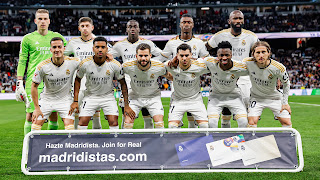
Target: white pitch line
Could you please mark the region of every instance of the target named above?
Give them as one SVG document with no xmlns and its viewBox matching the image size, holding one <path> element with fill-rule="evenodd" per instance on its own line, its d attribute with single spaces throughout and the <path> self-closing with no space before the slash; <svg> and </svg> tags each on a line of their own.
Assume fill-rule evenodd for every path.
<svg viewBox="0 0 320 180">
<path fill-rule="evenodd" d="M 314 104 L 302 103 L 294 102 L 290 102 L 288 103 L 298 104 L 305 105 L 316 106 L 320 106 L 319 104 Z"/>
</svg>

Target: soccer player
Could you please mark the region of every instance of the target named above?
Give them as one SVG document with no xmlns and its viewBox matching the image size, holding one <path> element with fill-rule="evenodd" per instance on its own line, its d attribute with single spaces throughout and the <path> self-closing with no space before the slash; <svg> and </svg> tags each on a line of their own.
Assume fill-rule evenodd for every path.
<svg viewBox="0 0 320 180">
<path fill-rule="evenodd" d="M 194 25 L 193 17 L 188 14 L 183 14 L 180 20 L 180 25 L 181 31 L 180 35 L 179 35 L 172 39 L 168 41 L 165 47 L 162 52 L 160 57 L 154 59 L 156 59 L 162 61 L 170 60 L 171 59 L 176 56 L 177 52 L 177 47 L 182 44 L 185 43 L 192 47 L 192 58 L 198 59 L 199 58 L 207 57 L 209 54 L 207 50 L 206 49 L 205 44 L 201 39 L 197 38 L 194 37 L 192 32 Z M 194 119 L 189 112 L 188 114 L 187 112 L 188 122 L 188 127 L 190 128 L 194 128 L 198 127 L 195 124 Z M 171 87 L 171 88 L 173 92 L 172 85 Z"/>
<path fill-rule="evenodd" d="M 247 116 L 247 111 L 242 99 L 240 90 L 236 84 L 240 76 L 248 75 L 248 72 L 244 63 L 235 61 L 232 58 L 232 47 L 230 43 L 226 41 L 223 41 L 218 44 L 217 58 L 212 57 L 208 57 L 204 59 L 204 61 L 211 73 L 211 86 L 210 95 L 208 99 L 207 112 L 208 113 L 209 125 L 210 128 L 218 128 L 219 115 L 222 111 L 223 107 L 229 108 L 234 115 L 238 123 L 238 128 L 243 128 L 247 127 L 248 123 Z"/>
<path fill-rule="evenodd" d="M 244 21 L 244 17 L 243 13 L 239 10 L 235 10 L 230 13 L 228 23 L 230 24 L 230 28 L 221 31 L 216 33 L 206 44 L 207 49 L 209 50 L 213 48 L 216 48 L 219 43 L 223 41 L 227 41 L 231 43 L 232 47 L 232 56 L 233 60 L 240 62 L 245 58 L 250 57 L 250 48 L 255 42 L 259 41 L 257 36 L 252 32 L 248 30 L 243 29 Z M 249 103 L 250 93 L 251 84 L 249 76 L 243 76 L 239 78 L 237 83 L 242 93 L 242 97 L 245 104 L 248 108 Z M 221 123 L 222 127 L 231 127 L 230 121 L 231 117 L 231 114 L 229 110 L 225 108 L 222 114 L 223 114 Z"/>
<path fill-rule="evenodd" d="M 64 56 L 63 53 L 65 49 L 63 39 L 59 37 L 51 38 L 51 46 L 50 50 L 52 53 L 52 58 L 49 58 L 41 62 L 37 67 L 32 80 L 31 93 L 35 108 L 32 117 L 33 122 L 31 130 L 41 130 L 42 126 L 44 122 L 49 116 L 53 110 L 57 111 L 61 117 L 64 123 L 66 130 L 74 130 L 74 114 L 68 115 L 69 109 L 72 102 L 71 88 L 72 88 L 73 75 L 78 68 L 80 61 L 77 57 L 72 57 Z M 41 93 L 41 97 L 38 101 L 38 85 L 43 81 L 45 85 L 43 93 Z"/>
<path fill-rule="evenodd" d="M 19 57 L 19 61 L 17 69 L 17 79 L 16 100 L 19 101 L 31 102 L 29 107 L 27 104 L 26 109 L 26 120 L 24 126 L 24 135 L 31 131 L 32 119 L 32 114 L 35 108 L 31 98 L 31 90 L 32 78 L 36 69 L 37 65 L 44 60 L 49 58 L 53 55 L 50 51 L 50 40 L 54 37 L 62 37 L 65 46 L 67 41 L 58 33 L 47 30 L 50 24 L 49 11 L 44 9 L 38 9 L 36 12 L 34 21 L 37 26 L 37 30 L 24 36 L 22 40 L 21 45 Z M 51 113 L 50 120 L 47 128 L 53 130 L 58 128 L 57 117 L 57 113 Z M 26 66 L 28 67 L 26 73 L 27 77 L 25 87 L 25 89 L 23 85 L 23 79 L 25 72 Z M 41 93 L 43 89 L 43 83 L 40 83 L 38 87 L 38 92 Z"/>
<path fill-rule="evenodd" d="M 81 61 L 86 58 L 90 56 L 93 56 L 93 50 L 92 52 L 93 46 L 93 40 L 95 37 L 93 33 L 94 27 L 92 19 L 88 17 L 83 17 L 79 19 L 78 24 L 78 29 L 81 33 L 81 35 L 82 36 L 73 38 L 67 43 L 65 54 L 68 55 L 72 54 L 76 57 L 78 57 Z M 100 113 L 99 109 L 92 117 L 93 121 L 92 126 L 93 129 L 101 129 Z M 85 89 L 86 77 L 84 76 L 81 82 L 78 100 L 81 105 L 84 94 Z M 77 128 L 79 120 L 79 114 L 75 113 L 75 128 Z"/>
<path fill-rule="evenodd" d="M 164 128 L 164 124 L 163 119 L 164 112 L 161 100 L 161 96 L 159 86 L 157 80 L 159 76 L 163 76 L 167 78 L 173 80 L 167 74 L 166 67 L 165 69 L 164 64 L 159 61 L 151 59 L 152 55 L 151 52 L 151 48 L 148 44 L 142 43 L 137 46 L 136 53 L 136 60 L 128 61 L 122 64 L 124 73 L 129 75 L 131 79 L 131 86 L 132 90 L 129 94 L 130 107 L 131 107 L 137 116 L 140 111 L 142 107 L 146 108 L 150 113 L 154 121 L 155 127 L 157 129 Z M 124 125 L 124 129 L 132 129 L 133 127 L 134 120 L 127 116 Z"/>
<path fill-rule="evenodd" d="M 178 61 L 179 63 L 176 69 L 170 68 L 169 63 L 171 61 L 167 61 L 165 64 L 167 71 L 171 73 L 173 77 L 173 81 L 174 91 L 171 97 L 171 100 L 169 112 L 169 128 L 176 128 L 181 127 L 182 123 L 182 119 L 185 112 L 190 112 L 195 119 L 200 128 L 208 128 L 208 122 L 207 113 L 202 97 L 200 90 L 200 76 L 209 72 L 205 64 L 202 59 L 194 60 L 192 58 L 192 50 L 189 45 L 184 43 L 177 47 L 177 55 L 172 61 Z"/>
<path fill-rule="evenodd" d="M 263 41 L 259 41 L 254 44 L 251 50 L 253 56 L 244 60 L 246 64 L 250 77 L 252 84 L 250 101 L 250 105 L 248 111 L 248 115 L 249 127 L 257 127 L 257 123 L 261 115 L 264 108 L 269 108 L 278 119 L 282 125 L 282 127 L 292 127 L 291 118 L 291 109 L 288 103 L 288 97 L 290 89 L 290 83 L 288 74 L 284 65 L 270 58 L 271 56 L 271 50 L 270 46 L 267 42 Z M 283 85 L 283 93 L 276 89 L 276 85 L 278 80 L 279 79 Z"/>
<path fill-rule="evenodd" d="M 151 50 L 151 54 L 156 57 L 160 55 L 161 51 L 152 41 L 139 37 L 140 28 L 139 27 L 139 23 L 135 20 L 131 20 L 127 22 L 126 28 L 126 32 L 129 36 L 123 40 L 116 43 L 114 45 L 110 52 L 113 56 L 114 57 L 121 57 L 123 62 L 124 63 L 136 59 L 136 49 L 139 44 L 144 43 L 148 44 L 150 46 Z M 144 128 L 147 129 L 152 129 L 154 126 L 152 119 L 149 112 L 148 112 L 146 108 L 142 108 L 142 113 L 144 121 Z M 125 73 L 125 78 L 127 83 L 128 89 L 129 94 L 131 90 L 130 83 L 130 76 L 126 74 Z M 123 111 L 123 98 L 121 97 L 119 101 L 119 103 Z M 125 120 L 124 116 L 123 115 L 122 122 L 122 127 Z"/>
<path fill-rule="evenodd" d="M 116 78 L 120 82 L 125 104 L 124 111 L 125 116 L 128 116 L 133 119 L 135 116 L 135 114 L 129 106 L 128 97 L 128 93 L 126 83 L 124 77 L 122 68 L 120 63 L 114 59 L 106 61 L 107 59 L 107 51 L 108 53 L 107 40 L 103 37 L 98 37 L 93 40 L 93 48 L 94 56 L 90 56 L 87 58 L 81 61 L 75 82 L 74 89 L 74 101 L 71 106 L 69 113 L 70 115 L 75 109 L 79 112 L 78 97 L 81 80 L 86 75 L 86 90 L 80 109 L 80 115 L 78 129 L 80 130 L 84 130 L 88 128 L 88 124 L 91 118 L 96 111 L 98 109 L 102 108 L 104 112 L 106 120 L 108 120 L 110 129 L 119 129 L 118 124 L 118 115 L 119 115 L 117 103 L 114 96 L 113 91 L 113 79 Z"/>
</svg>

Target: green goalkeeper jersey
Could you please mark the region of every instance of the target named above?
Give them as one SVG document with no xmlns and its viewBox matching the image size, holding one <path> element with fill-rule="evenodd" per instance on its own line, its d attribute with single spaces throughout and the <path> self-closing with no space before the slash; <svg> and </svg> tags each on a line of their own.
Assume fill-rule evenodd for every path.
<svg viewBox="0 0 320 180">
<path fill-rule="evenodd" d="M 36 31 L 33 32 L 28 34 L 24 36 L 21 42 L 17 72 L 17 76 L 24 76 L 25 71 L 27 63 L 28 61 L 27 76 L 25 88 L 31 88 L 32 80 L 32 78 L 36 69 L 37 65 L 44 60 L 48 59 L 48 58 L 52 57 L 52 53 L 50 51 L 50 40 L 55 37 L 60 37 L 64 40 L 64 44 L 66 47 L 67 42 L 63 37 L 61 34 L 54 32 L 50 31 L 44 36 L 40 34 Z M 43 88 L 43 83 L 39 84 L 39 88 Z"/>
</svg>

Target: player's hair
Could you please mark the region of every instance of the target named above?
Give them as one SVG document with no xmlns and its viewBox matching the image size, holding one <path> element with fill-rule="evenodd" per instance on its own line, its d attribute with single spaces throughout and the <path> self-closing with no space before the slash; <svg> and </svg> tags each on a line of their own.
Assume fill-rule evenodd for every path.
<svg viewBox="0 0 320 180">
<path fill-rule="evenodd" d="M 80 25 L 80 23 L 84 22 L 88 22 L 93 25 L 93 20 L 89 17 L 81 17 L 78 22 L 78 25 Z"/>
<path fill-rule="evenodd" d="M 36 11 L 36 15 L 38 13 L 45 13 L 49 15 L 49 11 L 45 9 L 39 9 Z"/>
<path fill-rule="evenodd" d="M 50 41 L 50 45 L 51 43 L 51 42 L 61 40 L 64 45 L 64 42 L 62 38 L 60 37 L 53 37 Z"/>
<path fill-rule="evenodd" d="M 129 22 L 133 22 L 138 24 L 139 26 L 139 22 L 133 19 L 132 19 L 128 21 L 126 25 L 128 25 Z"/>
<path fill-rule="evenodd" d="M 93 44 L 98 41 L 102 41 L 106 42 L 107 45 L 108 43 L 108 41 L 106 40 L 107 39 L 101 36 L 100 37 L 96 37 L 93 41 Z"/>
<path fill-rule="evenodd" d="M 194 18 L 189 14 L 183 14 L 181 17 L 181 18 L 186 17 Z"/>
<path fill-rule="evenodd" d="M 232 50 L 232 46 L 229 41 L 223 41 L 219 43 L 217 49 L 223 49 L 227 48 L 231 50 Z"/>
<path fill-rule="evenodd" d="M 138 53 L 138 50 L 143 50 L 148 49 L 150 54 L 151 52 L 151 48 L 148 44 L 144 43 L 142 43 L 138 45 L 136 49 L 136 53 Z"/>
<path fill-rule="evenodd" d="M 261 46 L 265 46 L 266 47 L 268 52 L 271 54 L 271 48 L 269 44 L 265 41 L 259 41 L 255 43 L 254 43 L 252 47 L 251 48 L 252 56 L 254 54 L 256 47 Z"/>
<path fill-rule="evenodd" d="M 243 15 L 242 11 L 238 10 L 233 10 L 229 15 L 229 20 L 231 16 L 231 15 L 237 13 L 239 13 Z"/>
<path fill-rule="evenodd" d="M 190 53 L 192 51 L 191 47 L 187 44 L 185 43 L 182 44 L 177 47 L 177 52 L 178 54 L 179 50 L 183 50 L 184 51 L 188 49 L 189 49 Z"/>
</svg>

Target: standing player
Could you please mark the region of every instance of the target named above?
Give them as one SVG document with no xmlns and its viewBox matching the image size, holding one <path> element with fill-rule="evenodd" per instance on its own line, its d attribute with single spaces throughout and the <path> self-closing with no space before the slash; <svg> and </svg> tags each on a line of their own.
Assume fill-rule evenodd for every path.
<svg viewBox="0 0 320 180">
<path fill-rule="evenodd" d="M 93 51 L 95 55 L 87 58 L 81 61 L 75 82 L 74 91 L 74 103 L 72 103 L 69 113 L 70 115 L 75 109 L 79 110 L 78 100 L 78 96 L 80 87 L 81 80 L 85 75 L 87 79 L 86 84 L 86 89 L 85 93 L 80 109 L 80 113 L 79 124 L 78 129 L 83 130 L 87 129 L 91 117 L 92 117 L 96 110 L 102 108 L 106 117 L 109 122 L 110 129 L 119 129 L 118 124 L 118 115 L 119 115 L 117 103 L 114 96 L 113 91 L 113 78 L 116 78 L 120 82 L 124 98 L 125 105 L 124 110 L 124 114 L 129 117 L 133 119 L 135 117 L 135 113 L 130 109 L 128 101 L 128 95 L 127 88 L 123 74 L 123 71 L 120 63 L 114 59 L 106 61 L 107 59 L 107 51 L 108 53 L 107 40 L 103 37 L 98 37 L 93 40 Z"/>
<path fill-rule="evenodd" d="M 179 63 L 177 69 L 171 69 L 169 65 L 170 60 L 166 62 L 165 65 L 168 71 L 172 74 L 173 78 L 173 85 L 175 89 L 171 97 L 171 100 L 169 112 L 169 128 L 176 128 L 181 127 L 182 123 L 182 119 L 185 112 L 190 112 L 195 119 L 200 128 L 208 128 L 208 120 L 207 113 L 202 97 L 200 90 L 200 77 L 201 75 L 209 72 L 205 64 L 202 59 L 194 60 L 192 58 L 192 52 L 191 47 L 187 44 L 182 44 L 177 47 L 177 55 L 173 61 L 178 61 Z"/>
<path fill-rule="evenodd" d="M 72 38 L 67 44 L 65 54 L 68 55 L 73 54 L 74 56 L 79 58 L 81 61 L 86 58 L 90 56 L 93 56 L 93 50 L 92 52 L 93 46 L 93 40 L 95 37 L 92 32 L 94 29 L 94 27 L 92 19 L 88 17 L 83 17 L 79 19 L 78 24 L 78 29 L 81 33 L 81 36 L 79 37 Z M 93 121 L 92 126 L 93 129 L 101 129 L 100 113 L 99 109 L 92 117 Z M 85 75 L 82 80 L 82 82 L 80 86 L 80 90 L 78 100 L 81 105 L 82 101 L 84 95 L 86 78 L 85 79 Z M 75 118 L 75 128 L 77 128 L 79 120 L 79 114 L 76 113 Z"/>
<path fill-rule="evenodd" d="M 35 108 L 31 98 L 31 90 L 32 78 L 36 69 L 37 65 L 44 60 L 49 58 L 53 55 L 50 51 L 50 40 L 54 37 L 62 37 L 65 46 L 66 42 L 62 36 L 58 33 L 47 30 L 50 24 L 49 11 L 44 9 L 38 9 L 36 12 L 35 19 L 34 21 L 37 26 L 37 31 L 28 34 L 24 36 L 21 43 L 21 47 L 19 57 L 19 61 L 17 71 L 17 79 L 16 100 L 19 101 L 31 102 L 29 106 L 26 107 L 26 120 L 24 126 L 24 135 L 31 131 L 32 119 L 32 114 Z M 57 117 L 57 113 L 51 113 L 50 120 L 47 128 L 53 130 L 58 128 Z M 26 73 L 27 77 L 25 87 L 25 89 L 23 85 L 23 79 L 26 67 L 28 67 Z M 41 93 L 43 88 L 42 82 L 38 87 L 38 92 Z"/>
<path fill-rule="evenodd" d="M 220 114 L 222 111 L 223 107 L 229 108 L 234 115 L 235 113 L 235 119 L 237 120 L 239 128 L 243 128 L 247 127 L 248 123 L 247 116 L 247 111 L 242 99 L 240 90 L 236 84 L 240 76 L 248 75 L 248 72 L 244 63 L 232 60 L 232 47 L 230 43 L 226 41 L 222 41 L 222 42 L 218 44 L 217 58 L 209 57 L 205 58 L 204 60 L 207 66 L 211 73 L 212 85 L 210 92 L 210 95 L 208 99 L 208 104 L 207 108 L 209 123 L 209 128 L 218 128 L 218 123 Z"/>
<path fill-rule="evenodd" d="M 181 34 L 172 39 L 168 41 L 159 58 L 155 58 L 161 61 L 164 61 L 169 60 L 176 56 L 177 52 L 177 47 L 182 44 L 185 43 L 192 47 L 192 58 L 196 59 L 200 57 L 202 58 L 208 56 L 209 54 L 207 50 L 206 49 L 205 44 L 201 39 L 197 38 L 194 37 L 192 31 L 194 26 L 193 17 L 187 14 L 183 14 L 180 20 L 180 22 Z M 196 126 L 194 120 L 190 113 L 187 113 L 188 121 L 188 127 L 191 128 L 195 128 Z"/>
<path fill-rule="evenodd" d="M 146 108 L 150 113 L 154 121 L 155 129 L 164 128 L 164 124 L 163 119 L 164 112 L 161 100 L 161 96 L 159 86 L 157 80 L 159 76 L 163 76 L 169 79 L 173 80 L 166 75 L 167 71 L 162 62 L 151 59 L 151 48 L 148 44 L 142 43 L 137 46 L 136 53 L 136 60 L 128 61 L 123 64 L 123 68 L 124 72 L 130 76 L 131 80 L 131 86 L 132 90 L 129 94 L 130 103 L 130 107 L 132 108 L 136 115 L 140 112 L 141 108 Z M 124 124 L 124 129 L 132 129 L 133 127 L 134 119 L 127 117 Z"/>
<path fill-rule="evenodd" d="M 154 56 L 160 56 L 161 51 L 152 41 L 139 37 L 140 28 L 139 27 L 139 23 L 135 20 L 131 20 L 127 22 L 126 31 L 128 35 L 128 37 L 121 41 L 120 41 L 115 44 L 110 52 L 113 56 L 114 57 L 121 57 L 123 62 L 124 63 L 136 59 L 136 49 L 139 44 L 144 43 L 148 44 L 151 48 L 151 54 Z M 154 127 L 152 119 L 148 111 L 144 108 L 142 108 L 142 114 L 145 122 L 144 124 L 144 128 L 147 129 L 151 129 Z M 129 94 L 131 90 L 130 83 L 130 76 L 126 74 L 125 73 L 125 78 L 127 83 Z M 123 110 L 123 98 L 120 98 L 119 103 Z M 125 120 L 125 119 L 123 115 L 122 122 L 122 126 Z"/>
<path fill-rule="evenodd" d="M 73 75 L 77 69 L 80 62 L 80 60 L 75 57 L 71 58 L 63 55 L 65 48 L 63 39 L 59 37 L 51 38 L 51 46 L 50 50 L 52 53 L 52 58 L 47 59 L 41 62 L 37 67 L 34 75 L 32 80 L 31 93 L 35 108 L 32 117 L 33 122 L 32 126 L 32 130 L 41 130 L 43 124 L 46 118 L 51 114 L 53 110 L 57 111 L 61 117 L 64 123 L 66 130 L 74 130 L 74 114 L 68 115 L 69 108 L 72 102 L 71 88 L 72 88 Z M 40 94 L 41 98 L 38 102 L 38 85 L 43 81 L 45 85 L 44 92 Z"/>
<path fill-rule="evenodd" d="M 233 60 L 240 62 L 245 58 L 250 56 L 250 49 L 253 44 L 258 41 L 258 37 L 252 32 L 248 30 L 243 29 L 244 21 L 244 16 L 242 12 L 238 10 L 235 10 L 230 13 L 228 23 L 230 24 L 230 28 L 218 32 L 210 39 L 206 45 L 207 49 L 209 50 L 217 47 L 219 43 L 223 41 L 227 41 L 231 43 L 232 47 L 232 56 Z M 249 76 L 243 76 L 238 79 L 237 85 L 239 86 L 242 93 L 242 97 L 246 106 L 248 107 L 249 101 L 251 84 Z M 227 128 L 231 126 L 230 124 L 231 114 L 229 110 L 225 108 L 223 111 L 222 123 L 222 127 L 226 127 Z"/>
<path fill-rule="evenodd" d="M 288 97 L 290 89 L 290 83 L 288 74 L 284 65 L 270 58 L 271 56 L 271 49 L 269 44 L 265 41 L 261 41 L 255 43 L 252 48 L 252 54 L 253 58 L 248 58 L 244 60 L 248 69 L 250 77 L 252 84 L 250 101 L 250 105 L 248 111 L 248 115 L 249 127 L 257 127 L 257 123 L 261 115 L 264 108 L 269 108 L 278 119 L 282 125 L 282 127 L 292 127 L 291 120 L 291 109 L 288 103 Z M 283 85 L 283 93 L 276 89 L 276 85 L 279 79 Z"/>
</svg>

